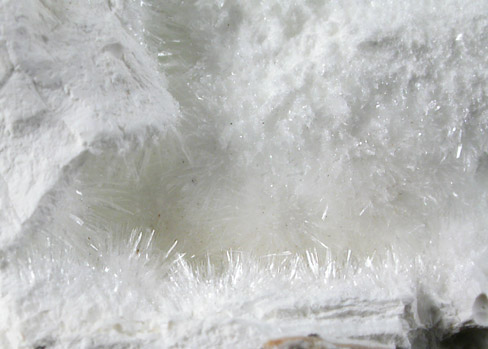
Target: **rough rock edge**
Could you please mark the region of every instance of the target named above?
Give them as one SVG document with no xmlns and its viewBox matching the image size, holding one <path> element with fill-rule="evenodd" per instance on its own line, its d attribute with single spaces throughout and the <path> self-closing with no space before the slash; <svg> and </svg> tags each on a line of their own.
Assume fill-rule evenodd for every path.
<svg viewBox="0 0 488 349">
<path fill-rule="evenodd" d="M 150 60 L 143 47 L 120 25 L 117 10 L 108 3 L 99 2 L 86 7 L 82 4 L 45 1 L 28 2 L 4 1 L 0 4 L 2 16 L 0 43 L 0 106 L 3 111 L 0 115 L 0 131 L 3 135 L 0 139 L 0 190 L 4 199 L 0 204 L 0 242 L 3 249 L 14 242 L 17 237 L 28 229 L 29 221 L 41 222 L 51 207 L 47 203 L 56 201 L 56 194 L 70 177 L 70 172 L 82 165 L 85 152 L 99 152 L 109 147 L 123 153 L 165 129 L 169 120 L 177 114 L 176 104 L 164 88 L 164 77 L 154 73 L 156 63 Z M 100 13 L 106 14 L 102 22 L 98 17 Z"/>
</svg>

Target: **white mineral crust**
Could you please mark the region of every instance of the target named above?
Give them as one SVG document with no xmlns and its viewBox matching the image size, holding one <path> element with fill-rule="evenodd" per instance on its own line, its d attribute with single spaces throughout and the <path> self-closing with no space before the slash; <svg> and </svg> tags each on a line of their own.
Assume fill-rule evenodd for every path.
<svg viewBox="0 0 488 349">
<path fill-rule="evenodd" d="M 2 204 L 1 239 L 6 242 L 16 237 L 43 206 L 42 200 L 54 194 L 63 177 L 80 166 L 85 153 L 101 151 L 106 147 L 129 147 L 135 138 L 143 140 L 153 132 L 163 130 L 165 125 L 176 113 L 175 103 L 166 90 L 163 76 L 157 72 L 156 62 L 143 53 L 138 42 L 127 31 L 122 29 L 116 13 L 109 11 L 104 3 L 74 6 L 64 2 L 2 1 L 1 6 L 0 79 L 1 139 L 0 180 L 2 192 Z"/>
<path fill-rule="evenodd" d="M 488 326 L 488 1 L 324 1 L 110 0 L 104 1 L 0 0 L 0 348 L 256 348 L 275 338 L 320 334 L 324 343 L 348 343 L 390 348 L 427 347 L 465 326 Z"/>
</svg>

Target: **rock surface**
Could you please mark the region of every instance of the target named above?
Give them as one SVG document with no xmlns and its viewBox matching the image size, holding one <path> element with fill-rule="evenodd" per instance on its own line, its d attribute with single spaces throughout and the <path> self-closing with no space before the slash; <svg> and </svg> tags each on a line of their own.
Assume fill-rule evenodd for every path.
<svg viewBox="0 0 488 349">
<path fill-rule="evenodd" d="M 78 2 L 50 0 L 0 0 L 0 348 L 65 348 L 258 347 L 271 339 L 317 332 L 322 337 L 283 339 L 268 345 L 351 343 L 403 348 L 426 347 L 469 325 L 487 326 L 488 258 L 488 100 L 487 96 L 488 8 L 487 1 L 344 1 L 340 2 L 125 0 Z M 452 342 L 473 332 L 463 330 Z"/>
</svg>

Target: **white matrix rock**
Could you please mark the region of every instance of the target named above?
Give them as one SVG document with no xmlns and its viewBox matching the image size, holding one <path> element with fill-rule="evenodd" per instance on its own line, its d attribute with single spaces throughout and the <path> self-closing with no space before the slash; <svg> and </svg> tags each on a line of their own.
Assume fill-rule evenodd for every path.
<svg viewBox="0 0 488 349">
<path fill-rule="evenodd" d="M 473 326 L 480 334 L 488 323 L 488 75 L 488 1 L 351 1 L 111 0 L 104 1 L 0 0 L 0 348 L 258 348 L 272 338 L 318 334 L 328 343 L 383 348 L 433 348 L 455 342 L 451 334 Z"/>
</svg>

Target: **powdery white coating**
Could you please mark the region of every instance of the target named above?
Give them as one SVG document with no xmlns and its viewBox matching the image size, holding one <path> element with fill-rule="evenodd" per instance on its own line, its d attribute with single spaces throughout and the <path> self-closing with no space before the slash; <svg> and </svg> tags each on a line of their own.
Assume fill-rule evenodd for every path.
<svg viewBox="0 0 488 349">
<path fill-rule="evenodd" d="M 437 328 L 439 333 L 457 329 L 467 320 L 485 321 L 479 294 L 487 291 L 487 201 L 488 167 L 486 71 L 488 52 L 488 4 L 482 1 L 396 2 L 383 1 L 305 2 L 269 1 L 157 1 L 120 1 L 85 3 L 3 1 L 0 6 L 0 78 L 1 129 L 0 180 L 2 238 L 15 239 L 15 245 L 4 245 L 1 254 L 0 343 L 6 347 L 217 347 L 256 348 L 271 338 L 318 333 L 328 341 L 384 344 L 388 347 L 427 346 L 423 328 Z"/>
<path fill-rule="evenodd" d="M 175 104 L 164 88 L 165 80 L 155 72 L 155 64 L 141 50 L 136 40 L 128 33 L 120 28 L 120 22 L 115 14 L 104 3 L 85 9 L 81 6 L 68 6 L 61 2 L 31 2 L 3 1 L 1 5 L 0 74 L 0 106 L 1 112 L 0 137 L 0 187 L 3 193 L 1 206 L 7 217 L 1 221 L 1 239 L 8 242 L 44 205 L 40 201 L 50 195 L 57 183 L 82 162 L 85 152 L 95 152 L 101 148 L 114 147 L 120 152 L 126 151 L 130 144 L 144 140 L 151 131 L 164 130 L 164 124 L 176 114 Z M 90 13 L 103 13 L 103 23 Z"/>
<path fill-rule="evenodd" d="M 446 229 L 444 215 L 470 223 L 486 209 L 486 191 L 480 191 L 476 176 L 484 175 L 479 165 L 486 157 L 486 70 L 483 58 L 486 52 L 486 18 L 479 15 L 484 7 L 482 3 L 466 5 L 456 1 L 441 5 L 403 2 L 399 4 L 353 2 L 317 4 L 286 2 L 275 3 L 189 2 L 149 2 L 146 18 L 147 37 L 170 81 L 168 89 L 179 102 L 183 115 L 180 128 L 190 166 L 181 166 L 178 187 L 184 193 L 171 204 L 180 208 L 191 221 L 178 223 L 182 231 L 201 232 L 199 238 L 214 232 L 225 248 L 267 249 L 272 245 L 281 251 L 292 242 L 301 247 L 317 246 L 317 239 L 332 249 L 353 245 L 366 254 L 400 241 L 407 254 L 426 247 L 426 240 L 435 244 Z"/>
</svg>

